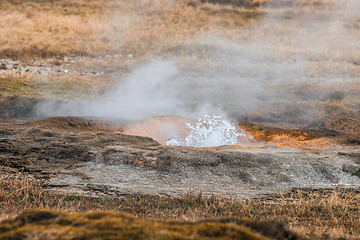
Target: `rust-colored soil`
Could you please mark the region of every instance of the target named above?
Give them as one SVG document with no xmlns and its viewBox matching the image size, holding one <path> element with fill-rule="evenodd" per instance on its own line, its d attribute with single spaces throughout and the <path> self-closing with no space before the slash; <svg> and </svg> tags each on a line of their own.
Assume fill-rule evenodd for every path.
<svg viewBox="0 0 360 240">
<path fill-rule="evenodd" d="M 253 136 L 253 141 L 258 142 L 265 142 L 268 144 L 279 146 L 288 146 L 296 148 L 319 147 L 323 147 L 333 145 L 337 145 L 337 138 L 328 136 L 325 134 L 313 133 L 308 131 L 300 130 L 294 130 L 275 128 L 267 127 L 262 125 L 240 122 L 238 124 L 238 128 L 243 130 L 244 132 Z M 338 141 L 340 141 L 339 137 Z"/>
<path fill-rule="evenodd" d="M 136 136 L 149 137 L 164 145 L 169 138 L 174 137 L 179 137 L 184 138 L 189 134 L 189 130 L 185 124 L 188 120 L 180 117 L 172 116 L 160 116 L 146 119 L 139 121 L 133 121 L 117 119 L 101 119 L 73 117 L 55 117 L 36 121 L 32 123 L 24 123 L 29 124 L 37 123 L 46 128 L 54 128 L 60 131 L 75 131 L 99 133 L 99 132 L 114 133 L 119 133 Z M 359 144 L 360 142 L 353 136 L 338 135 L 322 133 L 316 133 L 308 131 L 296 129 L 295 130 L 269 127 L 258 124 L 247 123 L 243 122 L 238 122 L 237 127 L 240 131 L 244 131 L 248 135 L 253 138 L 243 138 L 238 140 L 243 143 L 237 145 L 241 147 L 262 147 L 266 145 L 283 146 L 288 146 L 296 148 L 321 147 L 342 144 Z"/>
</svg>

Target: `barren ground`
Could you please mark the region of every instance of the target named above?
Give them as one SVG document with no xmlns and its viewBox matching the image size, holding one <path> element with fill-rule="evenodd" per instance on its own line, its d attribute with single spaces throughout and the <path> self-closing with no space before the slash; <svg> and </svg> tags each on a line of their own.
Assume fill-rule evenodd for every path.
<svg viewBox="0 0 360 240">
<path fill-rule="evenodd" d="M 107 196 L 119 196 L 131 193 L 146 194 L 162 194 L 170 196 L 181 196 L 187 192 L 200 190 L 207 195 L 219 195 L 237 198 L 252 197 L 273 193 L 283 193 L 295 187 L 305 187 L 327 188 L 336 186 L 357 187 L 360 182 L 359 152 L 358 145 L 350 145 L 338 144 L 335 137 L 326 137 L 299 131 L 277 131 L 277 135 L 271 136 L 263 130 L 263 136 L 259 133 L 257 139 L 253 139 L 246 145 L 200 148 L 165 146 L 150 138 L 125 135 L 121 133 L 132 127 L 116 121 L 68 117 L 57 117 L 38 121 L 6 123 L 2 123 L 2 165 L 12 171 L 26 171 L 40 179 L 46 179 L 46 184 L 51 190 Z M 150 125 L 145 121 L 142 128 L 137 123 L 137 129 L 148 129 L 161 131 L 162 125 L 181 121 L 176 118 L 162 117 L 154 120 Z M 161 125 L 156 129 L 155 120 Z"/>
</svg>

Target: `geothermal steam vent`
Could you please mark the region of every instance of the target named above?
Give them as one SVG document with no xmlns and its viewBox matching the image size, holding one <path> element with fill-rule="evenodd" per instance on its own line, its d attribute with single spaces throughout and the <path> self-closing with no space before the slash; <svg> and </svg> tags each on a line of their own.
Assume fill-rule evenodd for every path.
<svg viewBox="0 0 360 240">
<path fill-rule="evenodd" d="M 200 147 L 206 147 L 227 145 L 240 144 L 243 142 L 247 142 L 252 139 L 252 136 L 244 133 L 242 129 L 237 129 L 234 123 L 217 115 L 205 115 L 196 121 L 186 120 L 180 117 L 168 116 L 155 117 L 143 120 L 139 123 L 124 127 L 123 133 L 131 135 L 150 137 L 164 145 L 177 146 Z"/>
<path fill-rule="evenodd" d="M 189 130 L 189 134 L 185 138 L 173 137 L 166 141 L 166 145 L 184 146 L 197 147 L 220 146 L 225 145 L 231 145 L 235 144 L 240 143 L 240 138 L 253 138 L 250 136 L 248 136 L 243 132 L 238 131 L 233 123 L 227 120 L 222 119 L 219 115 L 205 115 L 196 122 L 186 122 L 186 126 Z"/>
</svg>

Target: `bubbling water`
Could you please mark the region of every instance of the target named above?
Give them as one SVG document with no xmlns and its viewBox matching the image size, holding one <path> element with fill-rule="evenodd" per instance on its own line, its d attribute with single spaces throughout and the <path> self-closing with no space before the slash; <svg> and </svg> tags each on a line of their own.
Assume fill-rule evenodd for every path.
<svg viewBox="0 0 360 240">
<path fill-rule="evenodd" d="M 239 143 L 238 141 L 239 137 L 244 138 L 251 139 L 253 136 L 248 136 L 243 132 L 238 131 L 233 123 L 217 115 L 205 115 L 196 122 L 187 122 L 186 125 L 190 130 L 189 135 L 183 139 L 175 138 L 171 138 L 167 140 L 166 145 L 181 146 L 202 147 L 215 146 L 230 145 Z"/>
</svg>

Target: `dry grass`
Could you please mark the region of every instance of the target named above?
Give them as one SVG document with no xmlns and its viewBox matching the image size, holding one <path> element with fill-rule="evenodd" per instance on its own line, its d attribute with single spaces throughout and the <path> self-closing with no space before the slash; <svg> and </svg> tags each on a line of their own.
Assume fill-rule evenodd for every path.
<svg viewBox="0 0 360 240">
<path fill-rule="evenodd" d="M 28 239 L 155 239 L 204 239 L 220 239 L 224 240 L 231 239 L 264 240 L 275 239 L 283 239 L 289 235 L 294 236 L 280 225 L 276 223 L 271 223 L 255 222 L 243 219 L 222 219 L 218 221 L 208 220 L 193 223 L 178 221 L 170 221 L 153 219 L 149 220 L 144 219 L 140 219 L 130 215 L 113 212 L 94 212 L 79 214 L 64 213 L 60 212 L 45 210 L 32 210 L 18 216 L 14 221 L 8 220 L 0 224 L 0 239 L 11 239 L 15 238 Z"/>
<path fill-rule="evenodd" d="M 81 76 L 73 74 L 67 74 L 67 76 L 61 75 L 54 75 L 45 79 L 37 78 L 31 74 L 8 73 L 0 75 L 0 89 L 1 95 L 0 100 L 4 100 L 4 98 L 14 97 L 31 98 L 46 98 L 69 99 L 77 97 L 85 97 L 90 95 L 93 96 L 100 94 L 114 84 L 115 84 L 112 78 L 104 79 L 93 76 Z"/>
<path fill-rule="evenodd" d="M 113 54 L 117 53 L 138 55 L 151 54 L 163 51 L 182 41 L 184 37 L 191 37 L 205 30 L 218 27 L 232 27 L 244 24 L 257 15 L 255 10 L 246 10 L 239 7 L 225 7 L 203 4 L 198 1 L 192 1 L 180 0 L 175 2 L 167 0 L 145 1 L 132 1 L 98 0 L 89 2 L 83 0 L 69 1 L 65 0 L 57 1 L 9 1 L 1 1 L 0 8 L 0 58 L 8 58 L 23 59 L 37 57 L 45 58 L 54 56 L 77 55 L 83 55 L 94 56 L 104 54 Z"/>
<path fill-rule="evenodd" d="M 59 74 L 53 71 L 48 75 L 34 74 L 27 72 L 10 69 L 1 73 L 1 95 L 29 97 L 33 96 L 70 98 L 81 95 L 95 95 L 112 86 L 114 79 L 122 78 L 112 73 L 120 75 L 127 72 L 135 65 L 159 55 L 173 51 L 178 45 L 195 37 L 204 31 L 228 28 L 229 29 L 247 24 L 258 17 L 259 13 L 256 9 L 244 9 L 240 6 L 218 5 L 203 3 L 199 0 L 181 0 L 175 1 L 167 0 L 145 1 L 140 0 L 132 1 L 100 0 L 91 1 L 79 0 L 72 1 L 64 0 L 56 1 L 46 0 L 38 1 L 6 0 L 0 2 L 0 58 L 21 60 L 20 64 L 28 62 L 30 66 L 42 65 L 54 69 L 54 62 L 60 64 L 60 71 L 71 68 L 75 74 Z M 81 76 L 80 72 L 85 69 L 90 72 L 96 69 L 109 74 L 103 77 L 91 76 Z M 66 56 L 87 56 L 65 67 L 62 60 Z M 112 55 L 120 55 L 116 60 L 98 57 Z M 36 64 L 31 61 L 39 58 L 44 60 Z"/>
<path fill-rule="evenodd" d="M 206 197 L 201 194 L 189 193 L 181 198 L 173 198 L 161 196 L 141 195 L 128 195 L 122 198 L 96 198 L 73 195 L 60 195 L 45 191 L 38 181 L 21 175 L 14 176 L 10 175 L 2 175 L 0 179 L 0 218 L 14 216 L 28 209 L 39 208 L 61 210 L 69 212 L 79 212 L 101 210 L 109 210 L 129 213 L 142 218 L 151 218 L 174 219 L 192 221 L 204 218 L 225 217 L 244 217 L 254 220 L 274 220 L 282 222 L 289 226 L 291 230 L 313 237 L 317 236 L 325 239 L 328 235 L 332 237 L 360 237 L 360 222 L 356 220 L 360 219 L 360 196 L 358 191 L 339 189 L 316 191 L 296 191 L 289 195 L 267 199 L 238 200 L 212 196 Z"/>
<path fill-rule="evenodd" d="M 94 45 L 98 45 L 96 34 L 102 27 L 99 18 L 103 8 L 104 1 L 92 1 L 91 3 L 86 1 L 72 1 L 73 3 L 66 1 L 2 1 L 1 6 L 1 53 L 1 57 L 10 57 L 14 58 L 25 57 L 46 57 L 55 56 L 69 52 L 75 52 L 82 53 L 86 47 L 92 52 Z"/>
<path fill-rule="evenodd" d="M 0 78 L 0 85 L 1 97 L 24 95 L 31 97 L 35 96 L 39 93 L 39 89 L 35 86 L 30 76 L 16 76 L 13 74 L 5 74 L 7 75 L 2 75 Z"/>
</svg>

